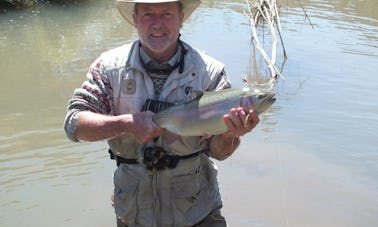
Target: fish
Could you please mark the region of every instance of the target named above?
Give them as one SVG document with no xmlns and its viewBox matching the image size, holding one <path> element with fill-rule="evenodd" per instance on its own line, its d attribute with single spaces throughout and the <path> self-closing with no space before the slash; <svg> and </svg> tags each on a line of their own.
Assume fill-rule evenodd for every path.
<svg viewBox="0 0 378 227">
<path fill-rule="evenodd" d="M 154 115 L 153 115 L 152 119 L 154 123 L 172 133 L 182 136 L 195 136 L 214 135 L 221 134 L 227 131 L 228 129 L 223 119 L 223 116 L 229 113 L 232 108 L 242 107 L 246 112 L 252 109 L 259 114 L 260 114 L 267 110 L 276 100 L 274 92 L 269 90 L 264 91 L 248 88 L 230 89 L 232 88 L 216 91 L 200 92 L 198 96 L 190 101 L 182 104 L 172 106 L 162 110 Z"/>
</svg>

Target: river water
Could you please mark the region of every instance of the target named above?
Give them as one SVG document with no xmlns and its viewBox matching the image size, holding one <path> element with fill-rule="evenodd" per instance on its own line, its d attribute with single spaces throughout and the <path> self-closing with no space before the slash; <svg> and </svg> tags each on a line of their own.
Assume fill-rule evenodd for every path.
<svg viewBox="0 0 378 227">
<path fill-rule="evenodd" d="M 284 1 L 280 11 L 283 34 L 288 59 L 283 72 L 285 80 L 280 80 L 276 87 L 277 101 L 261 119 L 260 125 L 250 134 L 244 137 L 242 144 L 234 155 L 226 161 L 218 162 L 220 186 L 224 201 L 224 214 L 231 226 L 378 226 L 378 103 L 376 99 L 378 95 L 378 2 L 374 0 L 300 0 L 315 28 L 310 25 L 297 1 Z M 123 21 L 110 1 L 87 1 L 80 4 L 68 6 L 44 5 L 30 10 L 7 12 L 0 14 L 0 191 L 0 226 L 114 226 L 114 215 L 110 200 L 114 163 L 109 160 L 105 142 L 75 144 L 66 140 L 62 127 L 67 103 L 74 89 L 80 86 L 90 63 L 103 51 L 130 41 L 136 38 L 135 30 Z M 243 0 L 231 1 L 205 1 L 187 22 L 182 31 L 182 39 L 226 63 L 227 72 L 235 87 L 241 86 L 240 76 L 248 72 L 250 66 L 250 31 L 248 21 L 243 12 L 247 7 Z"/>
</svg>

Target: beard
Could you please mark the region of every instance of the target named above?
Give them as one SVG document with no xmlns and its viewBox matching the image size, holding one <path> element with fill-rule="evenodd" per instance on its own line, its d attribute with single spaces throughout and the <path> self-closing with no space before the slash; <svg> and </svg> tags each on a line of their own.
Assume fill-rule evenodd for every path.
<svg viewBox="0 0 378 227">
<path fill-rule="evenodd" d="M 146 52 L 152 57 L 151 55 L 172 55 L 176 52 L 177 46 L 177 42 L 179 35 L 178 33 L 173 35 L 171 35 L 167 32 L 163 31 L 152 31 L 146 36 L 142 35 L 144 34 L 139 34 L 140 40 L 143 47 Z M 166 56 L 169 57 L 171 56 Z"/>
</svg>

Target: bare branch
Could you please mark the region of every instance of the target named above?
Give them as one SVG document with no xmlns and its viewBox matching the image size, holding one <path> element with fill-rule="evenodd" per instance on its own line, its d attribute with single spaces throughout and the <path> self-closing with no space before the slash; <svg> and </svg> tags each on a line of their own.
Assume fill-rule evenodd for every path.
<svg viewBox="0 0 378 227">
<path fill-rule="evenodd" d="M 268 70 L 269 80 L 267 83 L 270 88 L 273 88 L 279 78 L 283 78 L 282 74 L 283 68 L 287 58 L 285 47 L 284 48 L 281 32 L 281 28 L 277 4 L 275 0 L 246 0 L 247 8 L 245 14 L 248 18 L 250 22 L 252 40 L 253 44 L 253 48 L 255 48 L 263 59 Z M 279 70 L 276 65 L 277 61 L 278 38 L 280 40 L 280 44 L 283 50 L 283 58 L 281 67 Z M 253 79 L 251 75 L 246 75 L 242 80 L 250 84 Z M 267 28 L 270 36 L 269 43 L 266 43 L 265 38 L 266 33 L 265 28 Z M 262 66 L 259 67 L 255 65 L 255 69 L 260 72 L 254 72 L 256 77 L 262 71 Z M 266 52 L 270 50 L 270 57 Z M 256 51 L 253 51 L 253 54 L 256 55 Z M 261 36 L 262 41 L 259 40 Z M 254 56 L 255 60 L 257 56 Z"/>
</svg>

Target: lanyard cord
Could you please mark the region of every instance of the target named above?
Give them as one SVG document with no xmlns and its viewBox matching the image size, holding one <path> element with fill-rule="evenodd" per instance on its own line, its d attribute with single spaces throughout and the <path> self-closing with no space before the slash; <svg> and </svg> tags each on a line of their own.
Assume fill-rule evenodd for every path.
<svg viewBox="0 0 378 227">
<path fill-rule="evenodd" d="M 185 55 L 187 51 L 184 47 L 181 40 L 179 39 L 178 38 L 178 42 L 181 48 L 181 51 L 178 59 L 175 64 L 171 67 L 168 63 L 160 64 L 162 65 L 157 65 L 151 62 L 145 63 L 142 57 L 140 51 L 139 53 L 140 63 L 141 61 L 142 65 L 148 73 L 157 74 L 161 74 L 168 75 L 177 68 L 179 68 L 179 74 L 183 73 L 185 62 L 184 64 Z"/>
</svg>

